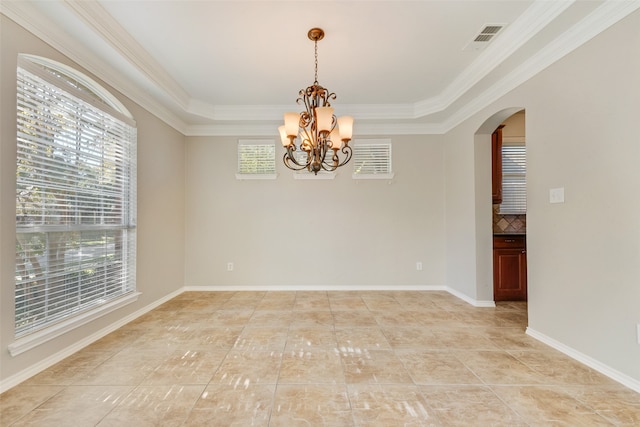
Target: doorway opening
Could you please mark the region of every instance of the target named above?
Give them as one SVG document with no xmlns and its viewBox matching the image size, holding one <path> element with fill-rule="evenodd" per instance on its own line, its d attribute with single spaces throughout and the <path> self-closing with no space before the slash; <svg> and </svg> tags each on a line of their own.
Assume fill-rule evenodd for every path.
<svg viewBox="0 0 640 427">
<path fill-rule="evenodd" d="M 507 118 L 493 131 L 491 140 L 492 148 L 492 225 L 493 297 L 494 301 L 527 301 L 526 218 L 526 148 L 525 113 L 523 109 Z"/>
</svg>

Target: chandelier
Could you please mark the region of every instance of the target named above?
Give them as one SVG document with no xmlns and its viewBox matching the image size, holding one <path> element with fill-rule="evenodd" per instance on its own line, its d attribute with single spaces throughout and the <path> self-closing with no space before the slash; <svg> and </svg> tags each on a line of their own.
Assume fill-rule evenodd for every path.
<svg viewBox="0 0 640 427">
<path fill-rule="evenodd" d="M 297 104 L 304 103 L 305 110 L 299 113 L 289 112 L 284 114 L 284 124 L 278 128 L 283 145 L 286 151 L 283 157 L 283 162 L 289 169 L 296 170 L 306 169 L 317 174 L 320 170 L 333 171 L 349 162 L 352 156 L 352 149 L 348 144 L 352 137 L 353 118 L 349 116 L 336 117 L 329 101 L 336 99 L 336 94 L 330 92 L 318 83 L 318 51 L 317 44 L 324 36 L 324 31 L 319 28 L 312 28 L 308 33 L 308 38 L 315 43 L 315 79 L 313 84 L 305 89 L 300 90 Z"/>
</svg>

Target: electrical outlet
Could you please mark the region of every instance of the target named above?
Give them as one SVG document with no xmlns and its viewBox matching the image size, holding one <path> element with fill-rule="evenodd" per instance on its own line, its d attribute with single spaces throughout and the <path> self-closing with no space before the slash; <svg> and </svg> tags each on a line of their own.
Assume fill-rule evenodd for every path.
<svg viewBox="0 0 640 427">
<path fill-rule="evenodd" d="M 227 265 L 227 271 L 233 271 L 234 269 L 234 263 L 232 262 L 228 262 Z"/>
<path fill-rule="evenodd" d="M 417 271 L 421 271 L 423 270 L 423 266 L 422 262 L 418 261 L 417 263 L 416 261 L 416 269 Z"/>
</svg>

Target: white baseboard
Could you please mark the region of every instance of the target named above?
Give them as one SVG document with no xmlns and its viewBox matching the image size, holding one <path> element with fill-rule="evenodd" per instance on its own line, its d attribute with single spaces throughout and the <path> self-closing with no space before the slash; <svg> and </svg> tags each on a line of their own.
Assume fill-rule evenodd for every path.
<svg viewBox="0 0 640 427">
<path fill-rule="evenodd" d="M 150 311 L 167 301 L 182 293 L 184 289 L 179 289 L 123 318 L 75 343 L 61 351 L 54 354 L 9 377 L 4 380 L 0 381 L 0 393 L 2 393 L 68 357 L 85 347 Z"/>
<path fill-rule="evenodd" d="M 495 307 L 495 302 L 491 300 L 490 301 L 478 300 L 473 299 L 466 295 L 456 290 L 446 286 L 445 290 L 451 294 L 464 301 L 476 307 Z"/>
<path fill-rule="evenodd" d="M 640 393 L 640 381 L 626 375 L 572 348 L 529 327 L 526 330 L 526 334 L 542 342 L 589 367 L 597 371 L 619 383 L 639 393 Z"/>
<path fill-rule="evenodd" d="M 259 285 L 246 286 L 244 285 L 214 285 L 210 286 L 184 286 L 183 291 L 445 291 L 462 300 L 476 307 L 495 307 L 495 301 L 475 300 L 460 292 L 447 286 L 435 285 L 348 285 L 291 285 L 281 286 Z"/>
<path fill-rule="evenodd" d="M 214 285 L 210 286 L 186 286 L 181 290 L 186 291 L 446 291 L 449 289 L 445 286 L 433 285 L 349 285 L 282 285 L 278 286 L 264 285 Z"/>
</svg>

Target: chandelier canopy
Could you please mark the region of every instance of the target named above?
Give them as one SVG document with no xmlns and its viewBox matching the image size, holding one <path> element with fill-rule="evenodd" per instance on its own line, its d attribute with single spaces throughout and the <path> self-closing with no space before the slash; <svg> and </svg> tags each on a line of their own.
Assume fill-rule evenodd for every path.
<svg viewBox="0 0 640 427">
<path fill-rule="evenodd" d="M 336 99 L 336 94 L 330 92 L 318 83 L 318 53 L 317 44 L 324 36 L 324 31 L 319 28 L 312 28 L 308 33 L 308 38 L 315 43 L 315 79 L 313 84 L 305 89 L 300 90 L 297 104 L 303 102 L 306 110 L 299 113 L 289 112 L 284 114 L 284 124 L 278 128 L 283 145 L 286 151 L 283 157 L 283 162 L 289 169 L 296 170 L 306 169 L 317 174 L 320 170 L 333 171 L 349 162 L 352 156 L 352 149 L 348 144 L 352 137 L 353 118 L 349 116 L 335 117 L 330 101 Z"/>
</svg>

